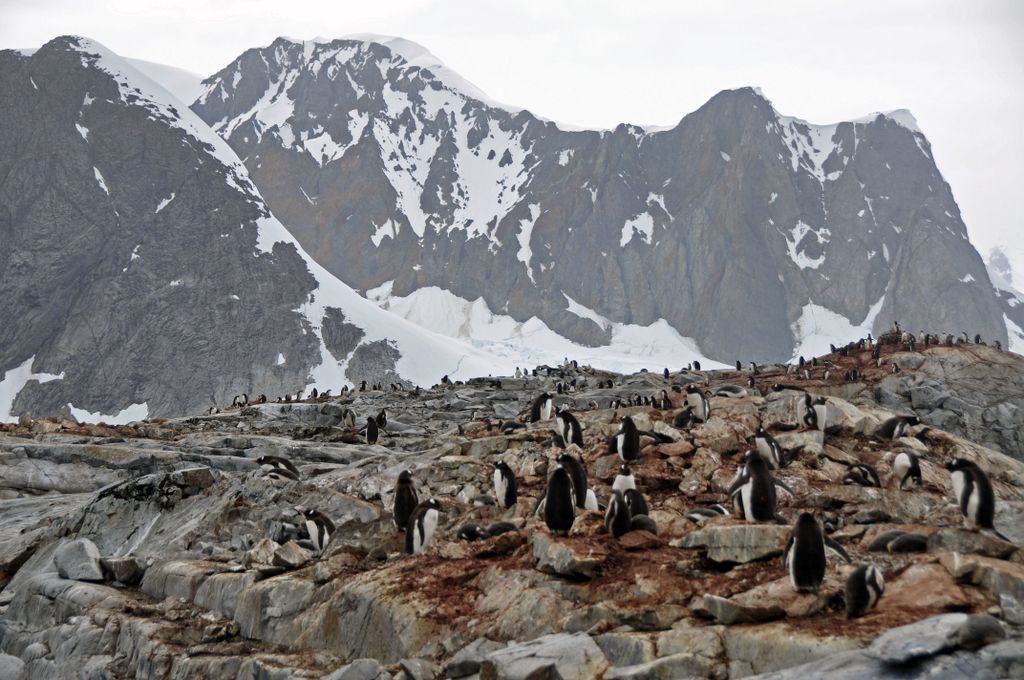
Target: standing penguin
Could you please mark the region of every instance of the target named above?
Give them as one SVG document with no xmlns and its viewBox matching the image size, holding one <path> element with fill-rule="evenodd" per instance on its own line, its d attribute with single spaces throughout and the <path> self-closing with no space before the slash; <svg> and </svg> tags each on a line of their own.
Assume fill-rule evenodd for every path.
<svg viewBox="0 0 1024 680">
<path fill-rule="evenodd" d="M 583 447 L 582 429 L 578 420 L 571 412 L 562 410 L 556 415 L 559 422 L 559 433 L 562 437 L 565 446 L 572 444 Z"/>
<path fill-rule="evenodd" d="M 673 419 L 673 427 L 680 429 L 689 428 L 694 420 L 692 408 L 688 405 L 676 413 Z"/>
<path fill-rule="evenodd" d="M 615 450 L 619 455 L 623 462 L 629 462 L 639 460 L 640 456 L 640 439 L 638 430 L 634 422 L 630 416 L 624 416 L 620 424 L 620 428 L 618 433 L 613 439 Z"/>
<path fill-rule="evenodd" d="M 847 618 L 858 618 L 877 605 L 884 591 L 884 578 L 880 570 L 873 565 L 861 565 L 849 575 L 845 585 L 845 605 Z"/>
<path fill-rule="evenodd" d="M 828 403 L 826 397 L 819 397 L 812 402 L 812 409 L 815 415 L 816 424 L 818 429 L 824 434 L 828 426 L 828 422 L 827 418 L 828 414 Z"/>
<path fill-rule="evenodd" d="M 409 470 L 403 470 L 399 475 L 396 483 L 393 510 L 394 521 L 398 530 L 405 531 L 408 525 L 409 520 L 419 503 L 418 496 L 413 478 Z"/>
<path fill-rule="evenodd" d="M 631 517 L 635 517 L 639 515 L 649 515 L 649 509 L 646 500 L 641 492 L 634 488 L 623 491 L 623 496 L 630 510 Z"/>
<path fill-rule="evenodd" d="M 893 440 L 907 435 L 909 431 L 910 426 L 920 424 L 920 419 L 916 416 L 894 416 L 883 421 L 875 431 L 874 434 L 875 438 Z"/>
<path fill-rule="evenodd" d="M 530 417 L 530 422 L 538 422 L 545 421 L 551 418 L 553 410 L 553 401 L 551 396 L 546 392 L 539 395 L 533 402 L 531 406 Z"/>
<path fill-rule="evenodd" d="M 902 490 L 908 480 L 913 481 L 916 485 L 921 486 L 923 482 L 922 474 L 918 458 L 915 454 L 907 452 L 901 452 L 895 458 L 893 462 L 893 467 L 896 477 L 899 481 L 899 488 Z"/>
<path fill-rule="evenodd" d="M 794 525 L 784 552 L 784 563 L 788 570 L 791 582 L 795 589 L 801 592 L 817 592 L 824 579 L 826 564 L 825 546 L 827 545 L 840 553 L 848 563 L 852 560 L 843 547 L 825 534 L 817 519 L 810 512 L 802 512 Z"/>
<path fill-rule="evenodd" d="M 322 554 L 335 530 L 335 525 L 327 516 L 316 510 L 304 508 L 298 505 L 295 509 L 299 511 L 303 516 L 305 521 L 305 528 L 310 540 L 318 554 Z"/>
<path fill-rule="evenodd" d="M 950 471 L 955 496 L 968 528 L 986 530 L 1007 541 L 1007 539 L 996 531 L 993 524 L 995 504 L 995 495 L 990 481 L 984 471 L 976 463 L 959 457 L 945 467 Z"/>
<path fill-rule="evenodd" d="M 666 390 L 662 389 L 659 392 L 657 397 L 654 402 L 655 407 L 661 410 L 668 410 L 674 408 Z"/>
<path fill-rule="evenodd" d="M 635 479 L 628 465 L 624 463 L 620 467 L 619 471 L 614 480 L 612 486 L 613 491 L 619 491 L 624 493 L 629 489 L 636 489 Z"/>
<path fill-rule="evenodd" d="M 544 522 L 554 535 L 567 535 L 574 522 L 575 514 L 575 508 L 573 500 L 573 484 L 568 472 L 560 465 L 556 465 L 548 481 L 544 499 Z"/>
<path fill-rule="evenodd" d="M 706 423 L 711 414 L 711 408 L 710 403 L 706 395 L 697 387 L 689 384 L 686 388 L 686 402 L 691 408 L 695 419 Z"/>
<path fill-rule="evenodd" d="M 346 408 L 342 415 L 342 423 L 344 427 L 349 428 L 354 428 L 356 423 L 356 415 L 354 411 L 350 408 Z"/>
<path fill-rule="evenodd" d="M 586 469 L 576 457 L 568 453 L 564 453 L 557 458 L 557 463 L 566 470 L 571 480 L 576 507 L 593 511 L 598 511 L 596 495 L 589 489 Z"/>
<path fill-rule="evenodd" d="M 407 554 L 419 555 L 425 552 L 430 545 L 438 524 L 441 505 L 436 499 L 430 499 L 419 504 L 414 511 L 409 521 L 406 532 L 405 550 Z"/>
<path fill-rule="evenodd" d="M 378 414 L 375 419 L 378 428 L 383 429 L 387 426 L 387 413 L 386 408 L 382 408 Z"/>
<path fill-rule="evenodd" d="M 782 469 L 787 463 L 785 452 L 775 439 L 765 431 L 760 425 L 755 434 L 755 446 L 757 450 L 770 466 L 773 469 Z"/>
<path fill-rule="evenodd" d="M 623 495 L 620 491 L 614 491 L 606 512 L 605 525 L 608 531 L 613 537 L 618 538 L 631 530 L 631 515 L 629 507 Z"/>
<path fill-rule="evenodd" d="M 775 479 L 770 475 L 768 466 L 764 458 L 754 450 L 747 452 L 743 466 L 727 492 L 728 497 L 732 499 L 737 512 L 748 521 L 763 522 L 776 520 L 776 505 L 777 499 L 775 486 L 779 486 L 792 494 L 791 490 L 780 481 Z"/>
<path fill-rule="evenodd" d="M 379 435 L 379 428 L 377 422 L 373 417 L 368 417 L 366 425 L 362 432 L 364 434 L 366 443 L 372 445 L 377 442 Z"/>
<path fill-rule="evenodd" d="M 517 500 L 517 483 L 515 475 L 506 462 L 502 461 L 497 461 L 494 465 L 493 482 L 494 480 L 495 497 L 500 508 L 508 508 L 516 504 Z"/>
<path fill-rule="evenodd" d="M 817 415 L 814 408 L 814 402 L 809 392 L 804 392 L 802 406 L 802 420 L 806 428 L 813 430 L 818 428 Z"/>
</svg>

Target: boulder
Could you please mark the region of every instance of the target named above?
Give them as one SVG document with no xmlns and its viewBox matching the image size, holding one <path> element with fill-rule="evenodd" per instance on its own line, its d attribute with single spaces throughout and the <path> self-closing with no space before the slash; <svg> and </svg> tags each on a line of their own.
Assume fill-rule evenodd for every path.
<svg viewBox="0 0 1024 680">
<path fill-rule="evenodd" d="M 562 576 L 592 578 L 600 574 L 609 556 L 607 549 L 594 541 L 570 537 L 556 538 L 543 531 L 534 531 L 532 538 L 534 566 L 542 572 L 556 574 Z"/>
<path fill-rule="evenodd" d="M 124 557 L 107 557 L 101 558 L 100 563 L 103 569 L 110 579 L 126 585 L 137 585 L 141 582 L 146 570 L 146 564 L 141 560 L 132 556 L 126 556 Z"/>
<path fill-rule="evenodd" d="M 63 578 L 74 580 L 100 582 L 104 581 L 104 575 L 100 560 L 100 554 L 96 545 L 86 537 L 63 542 L 56 550 L 53 558 L 58 574 Z"/>
<path fill-rule="evenodd" d="M 706 658 L 693 654 L 683 653 L 656 659 L 643 664 L 614 668 L 604 676 L 605 680 L 674 680 L 687 677 L 709 677 L 713 666 Z"/>
<path fill-rule="evenodd" d="M 780 555 L 791 532 L 789 527 L 765 524 L 743 524 L 721 525 L 716 524 L 694 531 L 671 544 L 677 547 L 706 549 L 708 558 L 718 563 L 746 563 Z"/>
<path fill-rule="evenodd" d="M 506 645 L 484 638 L 480 638 L 470 643 L 454 654 L 444 669 L 450 678 L 460 678 L 478 673 L 484 658 L 490 653 L 501 649 Z"/>
<path fill-rule="evenodd" d="M 541 637 L 531 641 L 511 646 L 488 654 L 481 665 L 480 680 L 530 680 L 542 678 L 558 678 L 562 680 L 592 680 L 602 674 L 608 667 L 607 660 L 593 639 L 582 633 L 573 634 L 561 633 Z"/>
<path fill-rule="evenodd" d="M 917 658 L 933 656 L 955 646 L 955 637 L 962 624 L 968 619 L 967 614 L 955 613 L 933 617 L 911 624 L 891 629 L 879 636 L 869 647 L 868 652 L 876 658 L 890 664 L 904 664 Z"/>
</svg>

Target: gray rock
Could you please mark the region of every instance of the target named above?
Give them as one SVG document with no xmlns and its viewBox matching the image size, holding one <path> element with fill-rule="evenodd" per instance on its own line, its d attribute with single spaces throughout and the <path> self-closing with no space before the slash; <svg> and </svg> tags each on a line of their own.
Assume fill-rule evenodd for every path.
<svg viewBox="0 0 1024 680">
<path fill-rule="evenodd" d="M 660 658 L 643 664 L 614 668 L 604 676 L 606 680 L 673 680 L 686 677 L 708 677 L 712 668 L 707 660 L 694 654 L 677 654 Z"/>
<path fill-rule="evenodd" d="M 480 638 L 470 643 L 454 654 L 445 669 L 450 678 L 461 678 L 479 672 L 482 662 L 487 654 L 501 649 L 506 645 L 484 638 Z"/>
<path fill-rule="evenodd" d="M 763 606 L 743 604 L 727 598 L 706 594 L 696 609 L 698 613 L 712 617 L 719 623 L 727 625 L 742 623 L 756 623 L 781 618 L 786 615 L 785 609 L 779 605 Z"/>
<path fill-rule="evenodd" d="M 401 661 L 399 665 L 409 680 L 433 680 L 438 676 L 439 670 L 436 665 L 426 659 L 419 658 L 417 659 L 406 659 Z"/>
<path fill-rule="evenodd" d="M 985 614 L 973 614 L 968 617 L 955 632 L 955 642 L 961 648 L 972 651 L 1007 638 L 1007 634 L 999 620 L 992 616 Z"/>
<path fill-rule="evenodd" d="M 81 538 L 65 542 L 56 548 L 53 559 L 58 573 L 61 577 L 73 580 L 102 582 L 105 578 L 100 562 L 100 553 L 96 546 L 90 539 Z"/>
<path fill-rule="evenodd" d="M 884 633 L 873 642 L 868 651 L 872 656 L 888 663 L 901 664 L 920 657 L 933 656 L 953 647 L 955 642 L 951 640 L 967 619 L 967 615 L 956 613 L 932 617 L 916 623 L 892 629 Z"/>
<path fill-rule="evenodd" d="M 104 571 L 109 574 L 110 578 L 126 585 L 136 585 L 140 583 L 145 573 L 146 568 L 146 564 L 135 557 L 128 556 L 124 557 L 104 557 L 100 559 L 100 563 Z"/>
<path fill-rule="evenodd" d="M 511 646 L 488 654 L 482 664 L 480 674 L 481 680 L 526 680 L 543 677 L 559 678 L 563 680 L 591 680 L 607 669 L 607 662 L 601 650 L 587 634 L 568 634 L 562 633 L 538 638 L 528 642 Z"/>
<path fill-rule="evenodd" d="M 745 525 L 718 525 L 708 526 L 688 534 L 672 545 L 687 548 L 706 548 L 709 559 L 718 562 L 745 563 L 780 555 L 791 530 L 787 527 L 775 525 L 743 524 Z"/>
<path fill-rule="evenodd" d="M 616 666 L 630 666 L 647 663 L 656 657 L 654 644 L 647 636 L 634 634 L 616 633 L 609 633 L 595 636 L 594 639 L 611 665 Z"/>
<path fill-rule="evenodd" d="M 593 578 L 600 573 L 608 557 L 607 551 L 587 545 L 574 538 L 556 538 L 542 531 L 537 531 L 532 534 L 533 556 L 537 570 L 564 576 Z"/>
<path fill-rule="evenodd" d="M 383 668 L 379 662 L 373 659 L 358 659 L 337 669 L 327 675 L 323 676 L 322 680 L 383 680 L 391 676 Z"/>
<path fill-rule="evenodd" d="M 15 680 L 20 678 L 25 667 L 25 663 L 17 657 L 2 653 L 0 653 L 0 678 L 7 680 Z"/>
</svg>

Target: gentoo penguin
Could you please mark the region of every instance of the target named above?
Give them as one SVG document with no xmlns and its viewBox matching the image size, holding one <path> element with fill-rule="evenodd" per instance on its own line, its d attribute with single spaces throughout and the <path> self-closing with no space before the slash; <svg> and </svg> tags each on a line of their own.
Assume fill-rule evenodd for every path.
<svg viewBox="0 0 1024 680">
<path fill-rule="evenodd" d="M 700 361 L 696 360 L 692 362 L 693 370 L 697 371 L 701 371 L 701 366 Z"/>
<path fill-rule="evenodd" d="M 801 592 L 817 592 L 824 579 L 826 564 L 825 546 L 828 545 L 842 555 L 846 561 L 850 563 L 850 557 L 843 547 L 825 534 L 817 519 L 810 512 L 803 512 L 798 517 L 784 551 L 784 563 L 789 573 L 791 582 L 795 589 Z"/>
<path fill-rule="evenodd" d="M 673 426 L 677 428 L 688 428 L 694 421 L 692 408 L 688 405 L 676 413 L 673 419 Z"/>
<path fill-rule="evenodd" d="M 457 538 L 461 540 L 470 541 L 474 541 L 486 539 L 490 536 L 488 531 L 477 524 L 469 523 L 460 527 L 457 533 Z"/>
<path fill-rule="evenodd" d="M 657 526 L 654 520 L 645 514 L 637 514 L 631 516 L 631 530 L 636 531 L 640 530 L 647 531 L 653 534 L 658 534 Z"/>
<path fill-rule="evenodd" d="M 995 503 L 995 495 L 990 481 L 984 471 L 976 463 L 960 457 L 945 466 L 950 472 L 955 496 L 968 528 L 986 530 L 1006 540 L 993 526 Z"/>
<path fill-rule="evenodd" d="M 310 399 L 315 400 L 319 397 L 319 392 L 317 388 L 313 387 L 310 393 Z"/>
<path fill-rule="evenodd" d="M 922 474 L 918 458 L 915 454 L 907 452 L 902 452 L 895 456 L 893 463 L 893 467 L 896 477 L 899 481 L 899 488 L 903 489 L 908 480 L 913 481 L 916 485 L 921 486 L 923 482 Z"/>
<path fill-rule="evenodd" d="M 371 445 L 377 442 L 379 434 L 379 429 L 376 420 L 372 417 L 368 417 L 366 426 L 361 432 L 365 437 L 365 442 Z"/>
<path fill-rule="evenodd" d="M 288 460 L 284 458 L 275 456 L 265 455 L 257 458 L 255 461 L 260 467 L 266 471 L 285 470 L 295 476 L 295 480 L 299 478 L 299 472 L 296 466 Z"/>
<path fill-rule="evenodd" d="M 516 379 L 521 379 L 522 377 L 522 371 L 520 367 L 516 367 L 514 375 Z"/>
<path fill-rule="evenodd" d="M 394 521 L 398 530 L 403 531 L 408 527 L 409 519 L 419 503 L 418 495 L 415 487 L 415 483 L 409 470 L 402 470 L 396 482 L 393 510 Z"/>
<path fill-rule="evenodd" d="M 553 410 L 553 401 L 551 396 L 545 392 L 536 397 L 531 407 L 530 416 L 530 422 L 538 422 L 547 420 L 551 418 Z"/>
<path fill-rule="evenodd" d="M 573 483 L 567 470 L 562 465 L 556 465 L 549 479 L 544 499 L 544 519 L 547 526 L 554 535 L 567 535 L 574 522 L 575 514 L 575 508 L 573 496 Z"/>
<path fill-rule="evenodd" d="M 624 416 L 620 424 L 620 428 L 618 433 L 614 438 L 615 450 L 619 455 L 623 462 L 629 462 L 639 460 L 640 456 L 640 452 L 639 433 L 633 420 L 628 416 Z"/>
<path fill-rule="evenodd" d="M 654 402 L 654 406 L 658 409 L 663 410 L 668 410 L 674 408 L 666 390 L 662 389 L 659 392 L 657 397 Z"/>
<path fill-rule="evenodd" d="M 515 475 L 506 462 L 502 461 L 497 461 L 494 465 L 493 482 L 494 480 L 495 497 L 500 508 L 508 508 L 516 504 L 517 500 L 517 483 Z"/>
<path fill-rule="evenodd" d="M 363 379 L 360 383 L 359 391 L 362 392 L 366 391 L 367 385 L 367 381 Z"/>
<path fill-rule="evenodd" d="M 407 526 L 405 548 L 406 553 L 416 555 L 424 553 L 430 545 L 438 524 L 441 505 L 436 499 L 430 499 L 419 504 L 414 511 Z"/>
<path fill-rule="evenodd" d="M 613 490 L 625 493 L 626 489 L 636 489 L 635 479 L 628 465 L 624 463 L 620 467 L 619 471 L 614 480 L 612 486 Z"/>
<path fill-rule="evenodd" d="M 335 525 L 327 516 L 316 510 L 304 508 L 298 505 L 295 509 L 303 515 L 305 522 L 305 528 L 310 540 L 318 554 L 322 554 L 335 530 Z"/>
<path fill-rule="evenodd" d="M 736 360 L 735 365 L 735 370 L 738 372 L 742 371 L 742 365 L 740 360 Z"/>
<path fill-rule="evenodd" d="M 598 511 L 596 495 L 588 488 L 587 473 L 582 463 L 574 456 L 568 453 L 558 456 L 557 463 L 567 471 L 572 484 L 574 499 L 576 507 L 593 511 Z"/>
<path fill-rule="evenodd" d="M 631 515 L 630 510 L 622 493 L 618 491 L 614 491 L 606 512 L 605 521 L 605 525 L 608 531 L 613 537 L 618 538 L 631 530 Z"/>
<path fill-rule="evenodd" d="M 583 443 L 582 430 L 579 422 L 573 414 L 564 410 L 559 412 L 556 416 L 559 422 L 559 433 L 562 437 L 565 446 L 572 444 L 582 447 Z"/>
<path fill-rule="evenodd" d="M 724 506 L 720 504 L 716 504 L 708 507 L 694 509 L 686 513 L 685 517 L 691 521 L 696 522 L 701 522 L 705 520 L 730 515 L 729 510 Z"/>
<path fill-rule="evenodd" d="M 342 423 L 344 427 L 349 428 L 354 428 L 356 421 L 356 415 L 354 411 L 350 408 L 346 408 L 342 415 Z"/>
<path fill-rule="evenodd" d="M 299 476 L 296 474 L 285 468 L 275 468 L 261 467 L 261 476 L 265 479 L 275 482 L 281 482 L 285 483 L 291 481 L 299 481 Z"/>
<path fill-rule="evenodd" d="M 818 429 L 825 433 L 828 426 L 827 418 L 828 412 L 828 403 L 826 397 L 819 397 L 812 402 L 812 409 L 815 415 L 815 419 Z"/>
<path fill-rule="evenodd" d="M 775 439 L 764 430 L 763 426 L 759 426 L 755 434 L 755 447 L 772 469 L 782 469 L 787 463 L 785 452 Z"/>
<path fill-rule="evenodd" d="M 670 378 L 670 372 L 669 370 L 666 366 L 663 371 L 663 376 L 666 381 Z"/>
<path fill-rule="evenodd" d="M 623 496 L 630 510 L 631 516 L 642 515 L 649 515 L 649 509 L 646 500 L 641 492 L 634 488 L 623 491 Z"/>
<path fill-rule="evenodd" d="M 379 429 L 383 429 L 387 426 L 387 413 L 386 408 L 382 408 L 375 418 L 376 423 Z"/>
<path fill-rule="evenodd" d="M 850 574 L 845 585 L 845 603 L 847 618 L 858 618 L 877 605 L 884 591 L 884 579 L 880 570 L 873 565 L 861 565 Z"/>
<path fill-rule="evenodd" d="M 859 485 L 865 487 L 880 487 L 881 483 L 877 473 L 871 466 L 861 463 L 853 463 L 848 465 L 846 473 L 842 479 L 843 484 Z"/>
<path fill-rule="evenodd" d="M 510 531 L 517 531 L 518 527 L 510 522 L 504 521 L 498 521 L 488 526 L 486 530 L 489 536 L 497 536 Z"/>
<path fill-rule="evenodd" d="M 714 396 L 718 396 L 730 398 L 741 398 L 747 396 L 747 390 L 742 387 L 731 385 L 726 385 L 718 388 L 713 392 Z M 749 383 L 752 383 L 754 377 L 751 377 Z"/>
<path fill-rule="evenodd" d="M 916 416 L 894 416 L 883 421 L 875 431 L 874 436 L 880 439 L 895 439 L 908 435 L 910 426 L 920 424 L 920 419 Z"/>
<path fill-rule="evenodd" d="M 737 513 L 748 521 L 764 522 L 776 520 L 776 484 L 793 494 L 790 489 L 770 475 L 768 465 L 763 457 L 754 450 L 747 452 L 743 466 L 727 492 L 727 496 L 732 499 Z"/>
<path fill-rule="evenodd" d="M 711 412 L 710 404 L 706 395 L 697 387 L 689 384 L 686 388 L 686 402 L 691 407 L 694 417 L 701 422 L 707 422 Z"/>
</svg>

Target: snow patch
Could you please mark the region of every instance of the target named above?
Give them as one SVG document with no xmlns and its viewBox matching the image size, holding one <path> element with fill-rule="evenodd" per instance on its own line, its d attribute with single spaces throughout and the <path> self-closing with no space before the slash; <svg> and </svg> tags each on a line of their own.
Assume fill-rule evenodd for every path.
<svg viewBox="0 0 1024 680">
<path fill-rule="evenodd" d="M 652 215 L 648 212 L 644 212 L 626 221 L 621 230 L 620 246 L 625 247 L 637 234 L 645 243 L 650 244 L 653 233 L 654 224 Z"/>
<path fill-rule="evenodd" d="M 64 371 L 57 375 L 45 373 L 33 373 L 31 368 L 35 358 L 35 354 L 23 363 L 5 372 L 3 378 L 0 382 L 0 423 L 10 423 L 17 422 L 17 417 L 12 416 L 11 411 L 18 395 L 29 382 L 34 380 L 40 383 L 44 383 L 56 380 L 62 380 L 65 376 Z"/>
<path fill-rule="evenodd" d="M 90 412 L 84 409 L 74 407 L 70 401 L 67 405 L 73 417 L 80 423 L 98 423 L 102 422 L 111 425 L 125 425 L 132 422 L 145 420 L 148 416 L 148 402 L 139 404 L 133 404 L 113 415 L 105 415 L 100 412 Z"/>
<path fill-rule="evenodd" d="M 563 296 L 566 300 L 568 304 L 568 311 L 573 314 L 582 318 L 588 319 L 593 321 L 603 328 L 607 329 L 611 327 L 612 323 L 605 317 L 597 313 L 593 310 L 582 305 L 563 292 Z"/>
<path fill-rule="evenodd" d="M 175 198 L 175 194 L 173 191 L 169 197 L 160 201 L 156 208 L 155 213 L 159 213 L 163 209 Z"/>
<path fill-rule="evenodd" d="M 723 151 L 719 151 L 721 156 L 724 161 L 728 162 L 731 160 L 731 156 L 727 153 Z"/>
<path fill-rule="evenodd" d="M 876 318 L 882 307 L 885 299 L 884 295 L 870 307 L 864 320 L 855 326 L 849 319 L 822 306 L 809 302 L 803 307 L 800 317 L 791 327 L 797 342 L 791 361 L 797 361 L 799 356 L 812 357 L 829 353 L 831 344 L 841 345 L 865 337 L 870 333 Z"/>
<path fill-rule="evenodd" d="M 276 360 L 276 365 L 284 365 L 286 360 L 285 361 L 285 357 L 283 353 L 279 353 Z"/>
<path fill-rule="evenodd" d="M 975 281 L 975 279 L 972 274 L 968 274 L 958 280 L 964 283 L 967 283 Z"/>
<path fill-rule="evenodd" d="M 520 229 L 517 235 L 517 240 L 520 246 L 517 252 L 517 259 L 524 264 L 526 270 L 531 282 L 536 283 L 530 262 L 532 258 L 532 251 L 530 243 L 532 235 L 532 231 L 540 214 L 539 204 L 533 204 L 529 205 L 530 217 L 526 218 L 520 220 Z"/>
<path fill-rule="evenodd" d="M 80 124 L 76 123 L 75 126 L 78 132 L 83 139 L 88 143 L 88 134 L 89 130 L 85 127 Z"/>
<path fill-rule="evenodd" d="M 561 151 L 559 155 L 559 162 L 558 160 L 560 166 L 566 166 L 572 157 L 573 155 L 573 149 Z"/>
<path fill-rule="evenodd" d="M 371 236 L 371 241 L 375 247 L 379 247 L 384 237 L 389 237 L 394 240 L 397 236 L 397 226 L 392 219 L 388 218 L 383 224 L 376 226 L 375 232 Z"/>
<path fill-rule="evenodd" d="M 1024 330 L 1016 324 L 1005 314 L 1003 315 L 1006 326 L 1008 338 L 1008 349 L 1013 352 L 1024 355 Z M 2 420 L 2 400 L 0 400 L 0 420 Z"/>
<path fill-rule="evenodd" d="M 813 234 L 820 245 L 829 241 L 830 231 L 826 229 L 815 230 L 802 221 L 798 221 L 788 234 L 783 234 L 786 240 L 790 258 L 800 269 L 817 269 L 825 261 L 825 253 L 817 258 L 811 258 L 798 249 L 800 243 L 808 233 Z"/>
<path fill-rule="evenodd" d="M 109 191 L 102 175 L 98 169 L 94 165 L 94 174 L 95 178 L 99 185 L 105 193 L 109 195 Z"/>
</svg>

